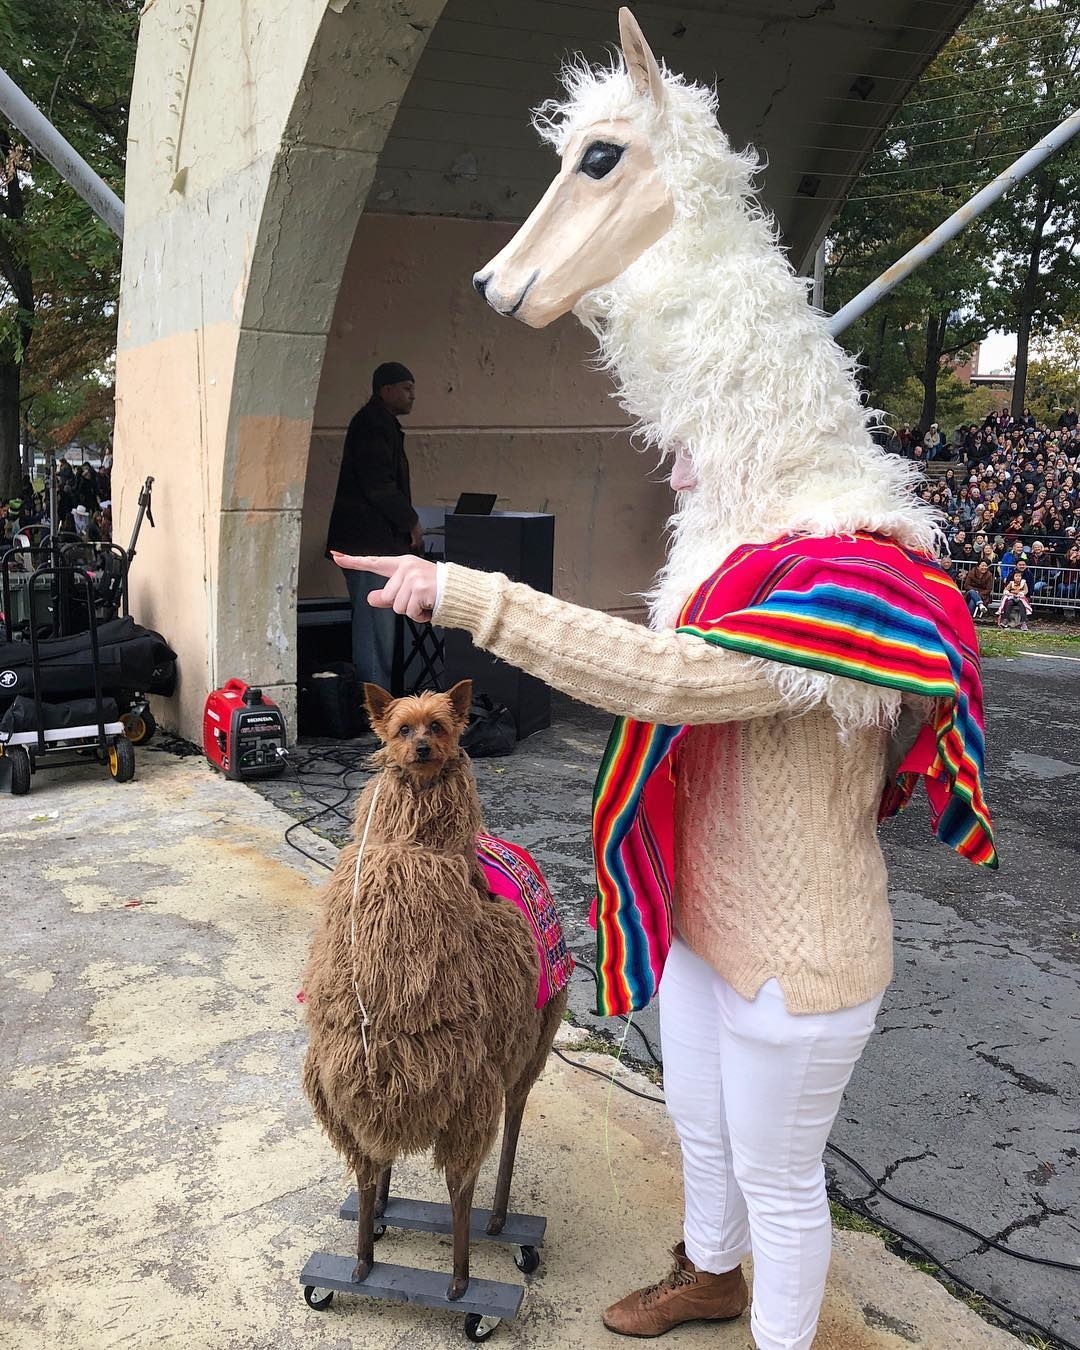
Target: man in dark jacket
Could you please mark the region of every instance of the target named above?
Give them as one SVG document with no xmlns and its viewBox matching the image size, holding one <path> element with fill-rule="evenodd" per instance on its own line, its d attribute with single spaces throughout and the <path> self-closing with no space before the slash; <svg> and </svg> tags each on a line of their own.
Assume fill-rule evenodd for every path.
<svg viewBox="0 0 1080 1350">
<path fill-rule="evenodd" d="M 409 468 L 404 449 L 404 434 L 398 419 L 412 412 L 416 386 L 411 372 L 398 362 L 380 364 L 373 374 L 371 399 L 354 415 L 347 430 L 338 482 L 328 530 L 327 549 L 349 554 L 397 555 L 419 550 L 422 541 L 419 521 L 411 502 Z M 345 571 L 351 604 L 353 658 L 358 680 L 391 689 L 395 617 L 392 610 L 374 609 L 366 603 L 369 592 L 382 586 L 384 581 L 372 573 Z"/>
</svg>

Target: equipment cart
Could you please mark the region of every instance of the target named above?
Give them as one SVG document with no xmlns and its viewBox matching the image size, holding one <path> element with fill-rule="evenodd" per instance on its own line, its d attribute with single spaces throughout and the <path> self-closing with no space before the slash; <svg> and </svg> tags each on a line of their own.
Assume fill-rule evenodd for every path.
<svg viewBox="0 0 1080 1350">
<path fill-rule="evenodd" d="M 62 763 L 85 763 L 89 753 L 106 765 L 112 778 L 120 783 L 135 777 L 135 748 L 126 735 L 116 700 L 103 696 L 100 647 L 93 578 L 85 569 L 75 566 L 45 565 L 34 568 L 28 592 L 30 611 L 27 637 L 30 654 L 31 694 L 20 693 L 21 675 L 16 668 L 0 669 L 0 698 L 8 704 L 0 720 L 0 786 L 5 780 L 12 795 L 25 795 L 30 789 L 33 773 L 48 761 L 50 767 Z M 33 604 L 38 596 L 66 597 L 81 607 L 85 604 L 92 697 L 46 698 L 41 638 Z M 16 549 L 2 559 L 5 598 L 10 593 L 9 568 Z"/>
</svg>

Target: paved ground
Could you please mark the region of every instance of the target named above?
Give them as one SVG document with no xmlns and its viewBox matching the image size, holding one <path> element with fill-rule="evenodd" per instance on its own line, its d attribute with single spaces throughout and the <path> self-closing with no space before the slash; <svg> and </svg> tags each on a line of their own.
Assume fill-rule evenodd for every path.
<svg viewBox="0 0 1080 1350">
<path fill-rule="evenodd" d="M 39 779 L 30 798 L 4 799 L 0 824 L 6 906 L 0 941 L 0 1345 L 7 1350 L 143 1350 L 443 1350 L 461 1344 L 461 1318 L 339 1297 L 324 1314 L 309 1311 L 300 1296 L 296 1275 L 314 1248 L 347 1254 L 353 1235 L 334 1215 L 345 1188 L 340 1164 L 313 1121 L 298 1084 L 305 1038 L 296 995 L 316 908 L 318 874 L 282 841 L 287 818 L 263 798 L 212 773 L 199 758 L 141 752 L 137 781 L 116 786 L 98 769 Z M 615 1344 L 597 1321 L 600 1306 L 662 1271 L 681 1208 L 676 1145 L 663 1111 L 553 1060 L 530 1100 L 514 1193 L 520 1208 L 550 1215 L 544 1265 L 528 1287 L 521 1317 L 498 1331 L 495 1345 L 533 1350 L 595 1350 Z M 816 1350 L 1005 1350 L 1016 1344 L 865 1233 L 839 1233 Z M 379 1247 L 380 1258 L 448 1270 L 448 1246 L 437 1239 L 389 1233 Z M 691 1328 L 677 1339 L 688 1350 L 748 1350 L 747 1319 L 719 1328 Z M 421 1198 L 440 1198 L 440 1183 L 422 1163 L 396 1169 L 398 1185 Z M 478 1246 L 472 1269 L 487 1278 L 517 1278 L 505 1251 Z M 597 1055 L 591 1065 L 610 1072 L 611 1058 Z M 505 764 L 507 782 L 525 761 Z M 491 1194 L 490 1168 L 479 1193 Z"/>
<path fill-rule="evenodd" d="M 1034 657 L 986 662 L 990 803 L 995 816 L 1002 862 L 996 874 L 973 868 L 930 839 L 924 800 L 884 830 L 897 935 L 897 972 L 872 1039 L 849 1088 L 832 1140 L 897 1197 L 952 1217 L 1020 1252 L 1080 1263 L 1080 934 L 1078 796 L 1080 789 L 1080 661 Z M 585 922 L 591 885 L 591 857 L 586 831 L 592 784 L 609 720 L 588 709 L 558 699 L 555 726 L 524 743 L 513 758 L 477 762 L 476 769 L 488 826 L 531 849 L 556 890 L 574 951 L 591 960 L 592 938 Z M 1080 1344 L 1080 1275 L 1017 1261 L 963 1234 L 876 1197 L 866 1209 L 921 1243 L 977 1288 Z M 331 802 L 349 794 L 338 787 L 364 781 L 363 770 L 344 777 L 341 766 L 361 764 L 358 747 L 301 750 L 301 784 Z M 831 1153 L 831 1184 L 835 1198 L 857 1202 L 871 1190 L 854 1170 Z M 583 970 L 576 979 L 571 1005 L 576 1022 L 610 1031 L 612 1024 L 591 1018 L 592 981 Z M 313 809 L 291 777 L 265 790 L 295 815 Z M 342 838 L 344 821 L 330 813 L 311 823 L 331 837 Z M 651 1010 L 634 1021 L 659 1050 L 655 1013 Z M 638 1062 L 649 1062 L 640 1036 L 631 1030 L 626 1049 Z"/>
</svg>

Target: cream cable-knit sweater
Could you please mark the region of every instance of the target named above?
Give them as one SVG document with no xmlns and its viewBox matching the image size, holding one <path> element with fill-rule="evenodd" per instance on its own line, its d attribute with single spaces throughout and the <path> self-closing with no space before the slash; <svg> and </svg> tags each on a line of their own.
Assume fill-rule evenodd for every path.
<svg viewBox="0 0 1080 1350">
<path fill-rule="evenodd" d="M 693 724 L 680 749 L 676 814 L 676 928 L 685 941 L 742 995 L 751 1000 L 770 977 L 777 978 L 792 1013 L 823 1012 L 856 1005 L 882 993 L 892 976 L 892 924 L 875 821 L 885 776 L 887 731 L 861 730 L 841 740 L 834 717 L 822 706 L 794 715 L 753 662 L 690 635 L 662 633 L 555 599 L 497 575 L 449 564 L 442 575 L 434 623 L 468 630 L 478 644 L 575 698 L 616 714 L 663 724 Z"/>
</svg>

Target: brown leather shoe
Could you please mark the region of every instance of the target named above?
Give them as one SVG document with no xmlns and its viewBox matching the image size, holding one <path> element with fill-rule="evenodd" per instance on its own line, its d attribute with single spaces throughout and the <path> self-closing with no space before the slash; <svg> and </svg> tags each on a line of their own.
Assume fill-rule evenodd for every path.
<svg viewBox="0 0 1080 1350">
<path fill-rule="evenodd" d="M 684 1244 L 680 1242 L 672 1251 L 675 1264 L 668 1276 L 657 1284 L 630 1294 L 606 1310 L 602 1319 L 608 1329 L 621 1335 L 643 1338 L 657 1337 L 684 1323 L 711 1320 L 732 1320 L 742 1315 L 749 1303 L 747 1286 L 740 1267 L 722 1274 L 699 1272 L 685 1254 Z"/>
</svg>

